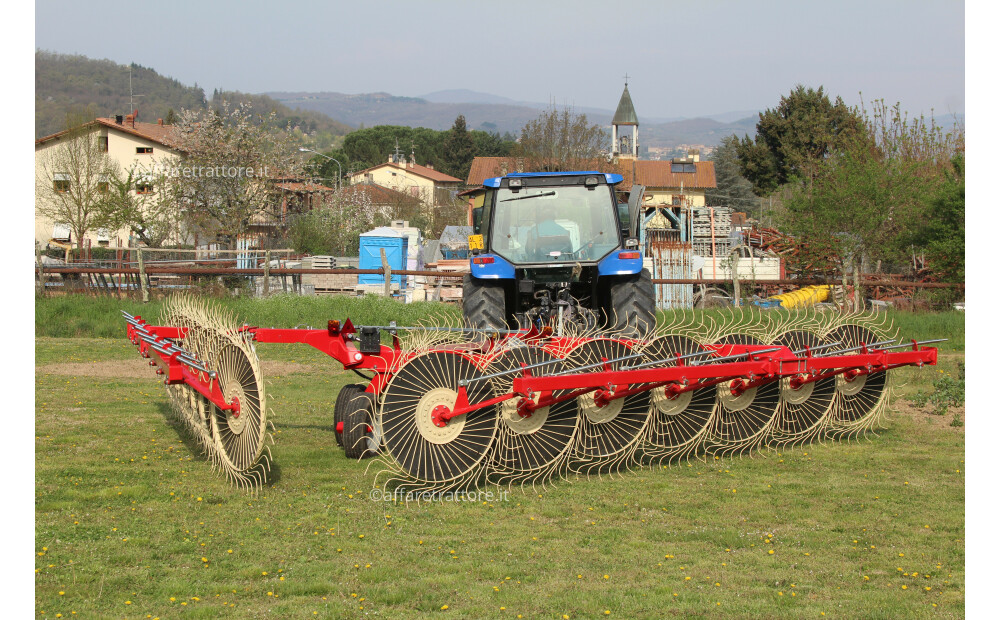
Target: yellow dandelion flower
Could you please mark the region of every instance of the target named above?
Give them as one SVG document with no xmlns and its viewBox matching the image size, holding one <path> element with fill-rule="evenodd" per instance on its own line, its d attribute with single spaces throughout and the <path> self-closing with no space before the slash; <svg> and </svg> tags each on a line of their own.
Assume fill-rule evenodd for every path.
<svg viewBox="0 0 1000 620">
<path fill-rule="evenodd" d="M 446 610 L 450 607 L 447 605 L 443 605 L 441 608 L 441 610 Z"/>
</svg>

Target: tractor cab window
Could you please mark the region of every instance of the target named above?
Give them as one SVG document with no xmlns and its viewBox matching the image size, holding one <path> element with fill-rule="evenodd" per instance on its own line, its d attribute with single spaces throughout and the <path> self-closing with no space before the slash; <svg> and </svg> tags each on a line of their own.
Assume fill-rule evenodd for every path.
<svg viewBox="0 0 1000 620">
<path fill-rule="evenodd" d="M 497 189 L 491 230 L 491 249 L 515 264 L 534 263 L 556 263 L 572 261 L 596 261 L 617 247 L 619 239 L 613 196 L 608 185 L 590 189 L 576 184 L 576 186 L 526 187 L 516 192 L 506 188 Z"/>
</svg>

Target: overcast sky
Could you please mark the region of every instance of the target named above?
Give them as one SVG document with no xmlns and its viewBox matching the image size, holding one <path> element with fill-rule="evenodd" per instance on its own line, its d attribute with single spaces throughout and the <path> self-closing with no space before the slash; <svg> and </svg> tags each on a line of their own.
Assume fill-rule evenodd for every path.
<svg viewBox="0 0 1000 620">
<path fill-rule="evenodd" d="M 92 2 L 40 0 L 36 5 L 36 48 L 143 65 L 189 85 L 251 92 L 284 91 L 386 92 L 414 97 L 439 90 L 464 88 L 522 100 L 614 109 L 627 71 L 638 116 L 689 117 L 772 107 L 797 84 L 820 87 L 852 104 L 881 97 L 914 113 L 935 111 L 939 116 L 965 112 L 964 2 L 953 0 L 738 1 L 734 0 L 552 2 L 509 0 L 502 2 L 423 1 L 238 3 L 192 2 Z"/>
</svg>

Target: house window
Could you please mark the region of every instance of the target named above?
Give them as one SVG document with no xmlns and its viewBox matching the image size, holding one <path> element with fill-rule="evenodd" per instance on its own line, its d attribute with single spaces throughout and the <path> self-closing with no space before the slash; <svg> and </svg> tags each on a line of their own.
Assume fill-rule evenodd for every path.
<svg viewBox="0 0 1000 620">
<path fill-rule="evenodd" d="M 99 147 L 102 152 L 108 152 L 108 136 L 99 136 L 98 141 Z"/>
<path fill-rule="evenodd" d="M 153 152 L 153 147 L 136 147 L 136 153 L 139 154 L 152 154 Z"/>
<path fill-rule="evenodd" d="M 53 181 L 53 188 L 56 192 L 63 193 L 70 191 L 71 181 L 69 173 L 57 173 L 54 174 Z"/>
<path fill-rule="evenodd" d="M 152 178 L 148 177 L 144 177 L 136 180 L 136 194 L 149 194 L 153 193 L 153 183 Z"/>
<path fill-rule="evenodd" d="M 97 183 L 97 190 L 101 193 L 108 193 L 110 190 L 110 186 L 109 181 L 107 175 L 99 175 Z"/>
</svg>

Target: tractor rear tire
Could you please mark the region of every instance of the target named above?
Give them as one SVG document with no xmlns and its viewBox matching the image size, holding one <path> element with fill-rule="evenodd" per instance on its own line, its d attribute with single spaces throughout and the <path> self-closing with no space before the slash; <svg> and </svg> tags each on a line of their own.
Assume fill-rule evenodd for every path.
<svg viewBox="0 0 1000 620">
<path fill-rule="evenodd" d="M 505 292 L 502 284 L 490 282 L 475 278 L 470 275 L 465 275 L 463 281 L 463 292 L 462 307 L 463 317 L 470 327 L 478 329 L 492 329 L 503 330 L 507 329 Z"/>
<path fill-rule="evenodd" d="M 336 399 L 334 407 L 334 425 L 336 442 L 338 446 L 344 446 L 343 436 L 344 428 L 346 425 L 346 414 L 347 408 L 353 398 L 366 389 L 366 385 L 362 384 L 348 384 L 341 388 Z M 339 425 L 341 429 L 340 432 L 336 432 Z"/>
<path fill-rule="evenodd" d="M 374 395 L 367 392 L 360 392 L 350 401 L 345 409 L 345 413 L 343 438 L 345 454 L 348 458 L 355 459 L 368 458 L 374 456 L 378 450 L 378 441 L 374 433 L 374 424 L 375 406 Z"/>
<path fill-rule="evenodd" d="M 635 338 L 645 338 L 653 333 L 656 321 L 655 296 L 650 272 L 644 268 L 639 274 L 619 278 L 610 285 L 610 304 L 609 323 L 614 330 L 619 331 L 624 335 Z"/>
</svg>

